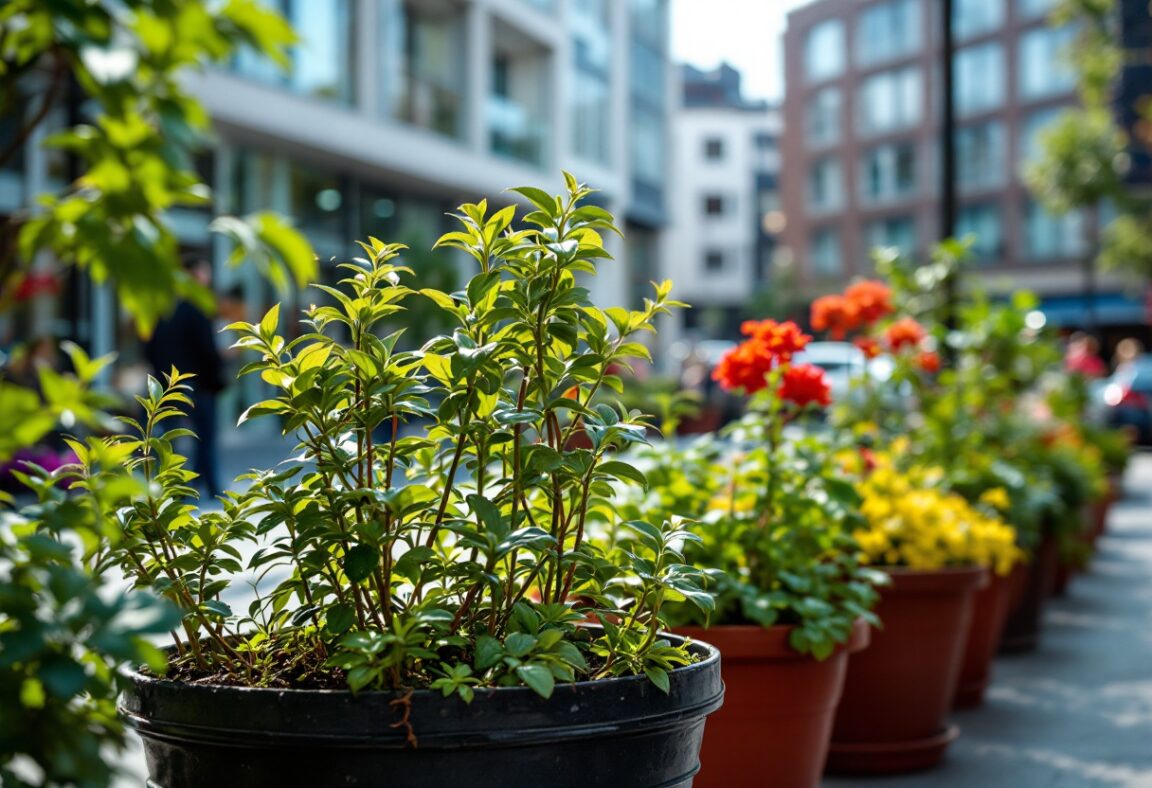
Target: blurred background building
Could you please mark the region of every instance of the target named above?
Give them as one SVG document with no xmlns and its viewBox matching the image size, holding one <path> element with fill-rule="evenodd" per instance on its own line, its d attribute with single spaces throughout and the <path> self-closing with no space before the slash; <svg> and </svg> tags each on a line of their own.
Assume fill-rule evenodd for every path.
<svg viewBox="0 0 1152 788">
<path fill-rule="evenodd" d="M 779 109 L 764 101 L 748 101 L 741 93 L 741 74 L 726 64 L 707 72 L 688 65 L 683 66 L 672 131 L 672 172 L 671 221 L 662 277 L 673 279 L 680 297 L 691 301 L 692 309 L 682 311 L 668 334 L 697 339 L 734 336 L 758 294 L 766 290 L 784 221 L 780 203 L 780 138 L 783 124 Z"/>
<path fill-rule="evenodd" d="M 871 272 L 870 248 L 887 245 L 922 259 L 938 237 L 940 180 L 939 5 L 931 0 L 819 0 L 789 13 L 784 43 L 785 63 L 783 206 L 787 221 L 783 239 L 793 251 L 799 284 L 811 294 L 840 287 L 846 279 Z M 1060 112 L 1075 103 L 1075 77 L 1061 53 L 1073 42 L 1073 30 L 1048 25 L 1054 0 L 955 0 L 953 16 L 958 206 L 956 235 L 974 234 L 975 269 L 994 292 L 1026 287 L 1040 294 L 1050 323 L 1081 327 L 1094 323 L 1120 331 L 1137 330 L 1147 321 L 1144 299 L 1125 293 L 1119 280 L 1094 275 L 1086 261 L 1094 254 L 1093 228 L 1082 213 L 1049 214 L 1025 187 L 1020 171 L 1039 154 L 1039 132 Z"/>
<path fill-rule="evenodd" d="M 229 242 L 207 229 L 215 214 L 271 209 L 290 216 L 316 247 L 325 280 L 337 279 L 333 264 L 358 252 L 353 242 L 371 235 L 412 246 L 409 266 L 443 266 L 444 253 L 427 254 L 436 238 L 455 223 L 447 214 L 463 201 L 512 202 L 506 188 L 526 184 L 561 191 L 563 168 L 600 190 L 594 199 L 616 214 L 627 240 L 607 239 L 618 261 L 604 265 L 591 286 L 598 303 L 636 306 L 656 276 L 661 240 L 669 219 L 668 128 L 671 109 L 668 0 L 269 0 L 294 26 L 301 38 L 286 72 L 266 59 L 241 54 L 227 70 L 209 70 L 193 77 L 189 85 L 213 118 L 216 140 L 197 158 L 198 169 L 215 194 L 210 208 L 176 211 L 171 218 L 186 252 L 216 261 L 218 291 L 241 283 L 250 313 L 258 314 L 278 297 L 254 269 L 224 267 Z M 63 284 L 50 332 L 76 339 L 96 354 L 119 350 L 121 368 L 139 360 L 139 345 L 109 292 L 77 277 Z M 28 205 L 37 192 L 61 188 L 70 177 L 63 157 L 40 148 L 47 129 L 26 141 L 24 153 L 0 173 L 0 214 Z M 453 271 L 436 270 L 430 285 L 452 289 Z M 83 109 L 64 105 L 56 112 L 58 126 Z"/>
</svg>

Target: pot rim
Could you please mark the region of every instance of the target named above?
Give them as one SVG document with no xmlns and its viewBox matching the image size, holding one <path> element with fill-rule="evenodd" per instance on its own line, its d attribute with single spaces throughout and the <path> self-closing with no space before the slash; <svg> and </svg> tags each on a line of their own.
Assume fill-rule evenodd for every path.
<svg viewBox="0 0 1152 788">
<path fill-rule="evenodd" d="M 710 639 L 721 643 L 718 647 L 724 660 L 806 660 L 825 661 L 842 652 L 855 653 L 867 647 L 871 639 L 871 627 L 863 617 L 854 620 L 847 642 L 837 644 L 833 652 L 824 660 L 818 660 L 810 653 L 799 652 L 790 645 L 789 638 L 796 625 L 778 624 L 767 627 L 754 624 L 720 624 L 709 627 L 690 626 L 673 628 L 676 633 L 687 636 L 694 642 Z"/>
<path fill-rule="evenodd" d="M 410 746 L 410 731 L 426 749 L 518 746 L 626 734 L 641 730 L 671 729 L 714 712 L 722 704 L 724 693 L 718 649 L 706 643 L 694 642 L 688 645 L 701 661 L 669 671 L 670 692 L 664 693 L 643 674 L 558 684 L 547 700 L 525 686 L 476 688 L 472 702 L 431 689 L 351 692 L 347 689 L 285 689 L 185 683 L 132 673 L 118 709 L 129 725 L 146 739 L 201 743 L 206 746 L 292 748 L 304 745 L 331 748 L 403 749 Z"/>
<path fill-rule="evenodd" d="M 949 593 L 970 589 L 974 590 L 985 587 L 989 581 L 990 570 L 982 565 L 946 566 L 938 569 L 920 569 L 897 566 L 874 566 L 892 578 L 892 585 L 879 587 L 881 595 L 892 592 Z"/>
<path fill-rule="evenodd" d="M 276 695 L 288 693 L 318 697 L 351 696 L 358 697 L 385 697 L 394 698 L 410 696 L 413 700 L 428 696 L 443 698 L 442 692 L 426 688 L 403 688 L 392 690 L 366 690 L 354 693 L 350 689 L 253 687 L 242 685 L 179 681 L 144 673 L 140 668 L 126 668 L 121 673 L 133 683 L 176 688 L 199 688 L 227 692 Z M 706 670 L 721 659 L 721 652 L 716 646 L 696 638 L 688 638 L 676 632 L 660 631 L 659 636 L 681 641 L 690 640 L 689 647 L 697 646 L 702 653 L 699 661 L 674 668 L 671 672 L 679 675 L 694 670 Z M 577 690 L 591 686 L 599 686 L 608 681 L 630 681 L 635 680 L 650 681 L 643 673 L 570 682 L 556 682 L 556 688 L 571 687 Z M 519 690 L 537 696 L 530 687 L 518 685 L 511 687 L 475 687 L 476 697 L 498 691 L 505 693 Z M 169 654 L 173 649 L 168 647 L 162 650 Z M 597 625 L 589 629 L 600 629 Z"/>
</svg>

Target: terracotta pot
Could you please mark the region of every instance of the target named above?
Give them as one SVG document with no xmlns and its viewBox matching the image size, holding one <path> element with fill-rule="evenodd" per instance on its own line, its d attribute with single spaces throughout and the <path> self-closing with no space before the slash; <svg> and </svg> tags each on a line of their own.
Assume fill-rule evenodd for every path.
<svg viewBox="0 0 1152 788">
<path fill-rule="evenodd" d="M 1017 604 L 1010 609 L 999 647 L 999 653 L 1020 653 L 1032 651 L 1037 647 L 1045 601 L 1054 584 L 1058 558 L 1058 552 L 1055 537 L 1046 532 L 1033 555 L 1028 568 Z"/>
<path fill-rule="evenodd" d="M 706 641 L 721 650 L 721 670 L 725 688 L 725 705 L 708 719 L 701 756 L 701 771 L 694 779 L 694 788 L 722 788 L 759 787 L 799 788 L 818 786 L 826 757 L 834 712 L 843 686 L 849 655 L 868 646 L 871 628 L 860 619 L 854 627 L 848 643 L 822 662 L 792 649 L 788 642 L 792 626 L 719 626 L 706 629 L 693 627 L 676 628 L 674 633 Z"/>
<path fill-rule="evenodd" d="M 1123 481 L 1121 476 L 1110 475 L 1108 479 L 1108 487 L 1104 496 L 1091 504 L 1091 526 L 1090 537 L 1093 544 L 1104 534 L 1107 526 L 1107 518 L 1112 505 L 1122 497 Z"/>
<path fill-rule="evenodd" d="M 986 583 L 987 572 L 978 566 L 927 571 L 889 569 L 894 583 L 883 590 L 876 611 L 883 626 L 873 633 L 872 646 L 850 659 L 843 695 L 836 716 L 827 767 L 830 772 L 879 774 L 916 771 L 937 766 L 950 742 L 958 735 L 958 728 L 945 724 L 957 684 L 974 591 Z"/>
<path fill-rule="evenodd" d="M 1006 575 L 991 575 L 988 584 L 973 595 L 972 613 L 966 637 L 959 681 L 953 702 L 953 708 L 966 708 L 980 705 L 991 677 L 992 661 L 998 647 L 1007 618 L 1014 589 L 1021 585 L 1020 581 L 1027 573 L 1026 565 L 1020 562 Z"/>
</svg>

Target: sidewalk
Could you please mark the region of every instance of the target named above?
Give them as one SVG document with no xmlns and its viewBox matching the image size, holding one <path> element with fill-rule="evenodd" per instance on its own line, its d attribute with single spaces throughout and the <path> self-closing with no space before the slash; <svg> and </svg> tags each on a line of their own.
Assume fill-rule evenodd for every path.
<svg viewBox="0 0 1152 788">
<path fill-rule="evenodd" d="M 1039 649 L 1034 653 L 998 658 L 984 706 L 953 715 L 962 732 L 940 770 L 894 778 L 827 778 L 823 787 L 909 788 L 928 785 L 932 788 L 1152 788 L 1152 454 L 1137 455 L 1125 479 L 1126 498 L 1113 508 L 1108 529 L 1089 572 L 1073 579 L 1066 597 L 1049 603 Z"/>
</svg>

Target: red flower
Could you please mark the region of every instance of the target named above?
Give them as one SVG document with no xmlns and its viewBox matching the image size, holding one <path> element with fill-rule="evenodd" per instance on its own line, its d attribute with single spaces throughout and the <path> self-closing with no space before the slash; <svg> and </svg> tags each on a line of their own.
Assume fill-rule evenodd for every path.
<svg viewBox="0 0 1152 788">
<path fill-rule="evenodd" d="M 856 329 L 860 324 L 860 315 L 859 306 L 854 302 L 840 295 L 828 295 L 816 299 L 811 306 L 810 320 L 812 327 L 816 330 L 827 330 L 833 339 L 843 339 L 847 333 Z"/>
<path fill-rule="evenodd" d="M 917 358 L 917 366 L 923 371 L 930 374 L 938 372 L 941 366 L 941 360 L 938 354 L 932 351 L 921 351 Z"/>
<path fill-rule="evenodd" d="M 898 351 L 904 346 L 917 347 L 927 334 L 924 329 L 918 322 L 911 318 L 902 318 L 889 325 L 885 333 L 885 338 L 889 347 L 894 351 Z"/>
<path fill-rule="evenodd" d="M 800 364 L 784 370 L 778 394 L 783 400 L 792 402 L 801 407 L 813 403 L 825 406 L 831 404 L 831 391 L 823 370 L 811 364 Z"/>
<path fill-rule="evenodd" d="M 804 349 L 811 340 L 811 336 L 802 332 L 795 322 L 791 321 L 780 323 L 770 319 L 760 321 L 744 321 L 740 330 L 753 341 L 762 345 L 762 351 L 774 357 L 779 364 L 789 363 L 794 354 Z"/>
<path fill-rule="evenodd" d="M 859 452 L 864 464 L 864 468 L 866 472 L 870 472 L 876 469 L 877 465 L 875 454 L 869 447 L 860 447 Z"/>
<path fill-rule="evenodd" d="M 752 394 L 766 387 L 765 377 L 772 368 L 774 359 L 770 354 L 766 353 L 762 344 L 749 339 L 724 354 L 711 377 L 720 383 L 722 387 L 728 390 L 742 389 L 746 394 Z"/>
<path fill-rule="evenodd" d="M 880 345 L 875 339 L 868 337 L 859 337 L 853 340 L 853 344 L 862 351 L 866 359 L 874 359 L 880 354 Z"/>
<path fill-rule="evenodd" d="M 865 280 L 850 285 L 844 292 L 844 298 L 849 302 L 855 305 L 861 325 L 869 325 L 894 311 L 890 301 L 891 295 L 890 289 L 880 281 L 872 280 Z"/>
</svg>

